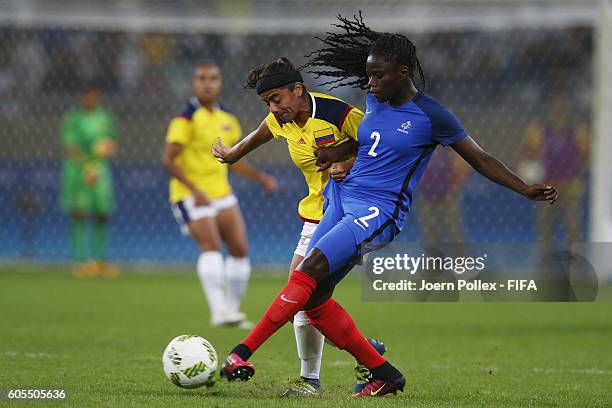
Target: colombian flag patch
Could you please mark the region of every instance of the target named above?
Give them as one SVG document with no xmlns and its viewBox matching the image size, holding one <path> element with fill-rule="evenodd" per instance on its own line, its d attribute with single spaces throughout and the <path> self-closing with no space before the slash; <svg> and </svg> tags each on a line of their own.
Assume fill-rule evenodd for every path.
<svg viewBox="0 0 612 408">
<path fill-rule="evenodd" d="M 313 133 L 314 133 L 315 142 L 317 146 L 325 145 L 336 141 L 333 130 L 331 127 L 323 129 L 314 131 Z"/>
</svg>

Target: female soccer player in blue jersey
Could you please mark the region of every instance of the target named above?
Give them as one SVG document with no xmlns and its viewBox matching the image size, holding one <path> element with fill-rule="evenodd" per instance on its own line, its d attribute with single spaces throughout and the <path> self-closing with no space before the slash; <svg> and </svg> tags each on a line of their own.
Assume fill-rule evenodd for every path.
<svg viewBox="0 0 612 408">
<path fill-rule="evenodd" d="M 324 215 L 311 240 L 306 256 L 254 329 L 229 355 L 222 367 L 222 374 L 229 377 L 247 379 L 254 374 L 254 366 L 246 361 L 261 344 L 298 311 L 304 309 L 312 324 L 341 349 L 345 349 L 370 370 L 372 377 L 369 383 L 357 396 L 380 396 L 403 389 L 406 381 L 403 375 L 375 351 L 360 332 L 347 312 L 331 298 L 331 291 L 320 291 L 322 285 L 335 286 L 347 273 L 353 260 L 358 257 L 366 243 L 389 243 L 401 229 L 415 189 L 434 148 L 439 144 L 453 147 L 469 164 L 486 177 L 533 200 L 555 202 L 558 192 L 551 186 L 539 184 L 528 186 L 498 160 L 480 148 L 463 128 L 455 116 L 442 105 L 416 88 L 414 84 L 415 72 L 424 80 L 422 68 L 417 58 L 415 45 L 402 35 L 375 32 L 369 29 L 359 17 L 354 20 L 340 18 L 340 34 L 328 33 L 323 40 L 328 47 L 314 53 L 308 65 L 332 67 L 334 71 L 320 71 L 315 73 L 337 77 L 329 83 L 358 86 L 369 89 L 366 99 L 366 112 L 358 131 L 358 146 L 356 162 L 349 175 L 341 182 L 330 182 L 326 190 L 327 205 Z M 334 161 L 330 151 L 319 153 L 321 161 Z"/>
<path fill-rule="evenodd" d="M 353 163 L 354 158 L 341 163 L 335 163 L 328 172 L 317 171 L 317 152 L 350 141 L 357 141 L 357 131 L 364 113 L 334 96 L 308 91 L 301 75 L 288 58 L 281 58 L 251 70 L 244 88 L 256 90 L 259 96 L 269 107 L 269 114 L 254 131 L 232 147 L 224 146 L 221 139 L 218 145 L 213 145 L 213 153 L 222 163 L 235 163 L 251 151 L 273 139 L 285 139 L 291 158 L 303 175 L 308 187 L 308 194 L 299 202 L 298 213 L 304 224 L 290 267 L 291 273 L 303 261 L 311 237 L 323 214 L 323 191 L 330 178 L 339 179 L 345 177 Z M 311 323 L 304 312 L 298 312 L 293 318 L 298 355 L 301 361 L 300 379 L 291 383 L 282 396 L 303 396 L 319 394 L 321 387 L 320 374 L 324 337 Z M 357 366 L 356 371 L 356 383 L 363 386 L 369 373 L 367 369 Z M 383 354 L 385 345 L 372 338 L 372 342 Z"/>
</svg>

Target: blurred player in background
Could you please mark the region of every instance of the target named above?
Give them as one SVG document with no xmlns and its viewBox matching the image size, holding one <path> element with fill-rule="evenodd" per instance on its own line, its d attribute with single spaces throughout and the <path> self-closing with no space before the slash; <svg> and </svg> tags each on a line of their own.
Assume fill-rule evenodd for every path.
<svg viewBox="0 0 612 408">
<path fill-rule="evenodd" d="M 558 186 L 563 195 L 554 209 L 538 208 L 538 241 L 542 243 L 542 256 L 552 251 L 552 240 L 556 223 L 560 221 L 564 227 L 565 235 L 565 242 L 569 244 L 580 241 L 581 237 L 581 227 L 580 206 L 585 190 L 584 182 L 588 157 L 588 133 L 586 124 L 576 120 L 576 115 L 570 111 L 570 101 L 566 94 L 556 93 L 551 97 L 546 120 L 532 122 L 526 130 L 524 156 L 519 168 L 521 174 L 528 180 L 546 179 Z"/>
<path fill-rule="evenodd" d="M 311 323 L 338 347 L 347 351 L 371 371 L 372 377 L 366 387 L 354 395 L 361 397 L 380 397 L 403 390 L 406 381 L 402 373 L 385 360 L 360 332 L 350 315 L 332 298 L 334 288 L 351 269 L 351 265 L 371 243 L 381 245 L 392 241 L 402 228 L 416 187 L 437 144 L 449 145 L 480 173 L 494 181 L 533 200 L 555 202 L 558 193 L 553 187 L 541 184 L 527 185 L 499 161 L 479 147 L 463 128 L 456 117 L 442 105 L 417 89 L 413 81 L 418 74 L 424 83 L 424 75 L 416 54 L 416 47 L 403 35 L 371 31 L 359 17 L 351 20 L 340 17 L 340 33 L 327 33 L 323 41 L 327 46 L 313 55 L 307 66 L 326 67 L 319 74 L 337 78 L 327 83 L 356 86 L 370 89 L 366 97 L 366 112 L 358 132 L 358 144 L 350 142 L 319 152 L 318 162 L 335 161 L 333 155 L 337 153 L 341 159 L 352 146 L 357 152 L 357 157 L 349 175 L 340 182 L 330 181 L 325 190 L 327 207 L 307 249 L 307 255 L 275 298 L 263 317 L 245 339 L 232 350 L 222 365 L 221 374 L 229 379 L 249 380 L 255 372 L 255 367 L 247 361 L 258 348 L 296 313 L 304 309 Z"/>
<path fill-rule="evenodd" d="M 323 215 L 323 190 L 331 177 L 340 180 L 350 172 L 355 157 L 331 166 L 331 171 L 319 172 L 316 163 L 317 152 L 321 149 L 338 145 L 357 138 L 357 129 L 364 114 L 358 109 L 330 95 L 308 92 L 300 74 L 288 59 L 282 58 L 261 66 L 250 72 L 245 88 L 255 89 L 264 102 L 269 106 L 270 112 L 257 129 L 231 148 L 227 147 L 221 142 L 214 147 L 213 154 L 225 163 L 233 163 L 259 146 L 273 139 L 286 138 L 290 155 L 295 164 L 301 171 L 308 185 L 308 195 L 299 202 L 298 213 L 304 224 L 290 267 L 291 272 L 302 262 L 312 235 Z M 299 311 L 293 318 L 298 354 L 301 361 L 300 380 L 294 382 L 283 396 L 301 396 L 317 394 L 320 389 L 320 373 L 324 336 L 310 322 L 304 311 Z M 370 372 L 360 370 L 356 380 L 363 382 Z M 371 341 L 382 354 L 385 346 L 376 340 Z"/>
<path fill-rule="evenodd" d="M 466 182 L 470 167 L 457 155 L 447 148 L 434 149 L 434 151 L 427 169 L 420 183 L 418 191 L 418 219 L 422 231 L 424 243 L 429 244 L 444 242 L 450 242 L 459 243 L 464 241 L 465 234 L 461 214 L 461 192 Z"/>
<path fill-rule="evenodd" d="M 100 89 L 95 83 L 88 83 L 82 89 L 79 106 L 71 109 L 63 118 L 61 129 L 61 142 L 66 154 L 63 166 L 60 203 L 63 210 L 70 214 L 73 258 L 75 263 L 74 272 L 77 276 L 85 277 L 96 276 L 111 276 L 117 273 L 116 268 L 106 262 L 109 221 L 114 209 L 114 198 L 111 171 L 108 160 L 116 151 L 116 125 L 112 114 L 100 106 L 102 93 Z M 87 222 L 92 221 L 93 235 L 91 254 L 93 261 L 89 262 L 85 244 L 87 240 Z"/>
<path fill-rule="evenodd" d="M 201 251 L 197 263 L 197 273 L 211 312 L 211 322 L 212 326 L 235 325 L 248 328 L 249 324 L 244 313 L 240 312 L 240 304 L 246 290 L 251 271 L 245 226 L 237 200 L 228 181 L 228 166 L 217 161 L 211 153 L 213 141 L 220 137 L 229 146 L 241 139 L 241 129 L 237 117 L 226 110 L 218 101 L 222 86 L 222 75 L 218 65 L 210 63 L 197 65 L 192 76 L 192 96 L 182 113 L 170 121 L 162 163 L 171 178 L 169 188 L 173 212 L 183 232 L 192 236 Z M 275 179 L 243 161 L 230 166 L 232 170 L 259 183 L 268 192 L 275 192 L 278 186 Z M 222 253 L 222 241 L 226 245 L 228 256 L 224 261 Z"/>
</svg>

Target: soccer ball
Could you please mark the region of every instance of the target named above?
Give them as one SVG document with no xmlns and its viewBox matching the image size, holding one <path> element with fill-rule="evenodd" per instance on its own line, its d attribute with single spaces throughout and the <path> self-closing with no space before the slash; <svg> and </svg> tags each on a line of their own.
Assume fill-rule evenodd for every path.
<svg viewBox="0 0 612 408">
<path fill-rule="evenodd" d="M 218 365 L 218 359 L 216 351 L 210 343 L 205 339 L 196 335 L 181 335 L 171 340 L 164 351 L 162 357 L 163 368 L 166 376 L 171 382 L 180 387 L 185 388 L 196 388 L 205 385 L 210 386 L 214 383 L 213 377 Z"/>
</svg>

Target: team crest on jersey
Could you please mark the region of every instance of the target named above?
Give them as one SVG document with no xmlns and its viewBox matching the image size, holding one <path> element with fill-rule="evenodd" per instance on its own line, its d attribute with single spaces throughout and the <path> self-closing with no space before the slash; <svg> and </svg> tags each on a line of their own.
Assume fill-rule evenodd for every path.
<svg viewBox="0 0 612 408">
<path fill-rule="evenodd" d="M 411 127 L 412 125 L 410 120 L 401 124 L 399 128 L 397 130 L 400 132 L 405 133 L 409 133 L 408 131 Z"/>
</svg>

